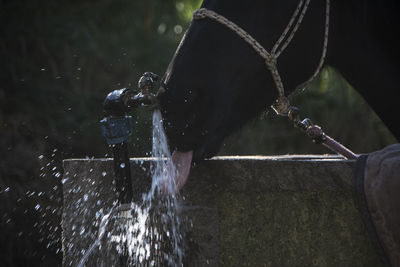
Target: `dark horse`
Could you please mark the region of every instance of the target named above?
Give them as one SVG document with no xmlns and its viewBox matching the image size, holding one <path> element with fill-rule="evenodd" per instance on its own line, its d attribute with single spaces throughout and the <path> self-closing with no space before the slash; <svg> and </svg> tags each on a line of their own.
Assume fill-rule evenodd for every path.
<svg viewBox="0 0 400 267">
<path fill-rule="evenodd" d="M 270 106 L 278 97 L 276 86 L 263 58 L 245 41 L 225 26 L 208 18 L 193 21 L 181 42 L 163 79 L 158 95 L 159 103 L 165 122 L 166 133 L 171 147 L 175 152 L 174 161 L 179 162 L 181 177 L 177 178 L 180 188 L 185 182 L 190 169 L 190 163 L 214 156 L 218 152 L 224 138 Z M 325 63 L 335 67 L 357 89 L 392 132 L 396 138 L 400 138 L 400 125 L 391 119 L 396 116 L 398 79 L 397 74 L 400 68 L 400 48 L 398 11 L 400 11 L 400 2 L 395 0 L 376 1 L 372 0 L 333 1 L 330 8 L 330 22 L 328 52 Z M 284 30 L 300 0 L 289 0 L 284 2 L 277 0 L 259 0 L 246 2 L 237 0 L 205 0 L 201 6 L 219 14 L 237 24 L 261 44 L 269 52 Z M 287 94 L 309 78 L 314 72 L 319 64 L 324 40 L 325 18 L 325 0 L 312 0 L 302 22 L 292 41 L 279 57 L 277 66 Z"/>
<path fill-rule="evenodd" d="M 158 96 L 161 108 L 166 124 L 166 132 L 173 149 L 181 151 L 194 151 L 194 161 L 211 157 L 217 153 L 224 138 L 270 106 L 277 97 L 277 92 L 270 73 L 263 60 L 250 45 L 225 26 L 209 19 L 193 20 L 183 39 L 163 79 L 163 83 Z M 389 128 L 396 138 L 400 138 L 400 124 L 391 118 L 396 115 L 398 80 L 397 76 L 400 64 L 399 18 L 400 2 L 395 0 L 366 0 L 338 1 L 332 0 L 330 11 L 330 27 L 327 59 L 325 63 L 337 69 L 361 94 Z M 242 1 L 234 0 L 205 0 L 202 6 L 218 13 L 239 25 L 269 51 L 286 26 L 300 0 L 289 0 L 284 2 L 277 0 Z M 322 49 L 325 13 L 325 0 L 313 0 L 310 4 L 301 26 L 287 48 L 278 59 L 278 68 L 286 90 L 290 92 L 310 77 L 318 65 Z"/>
<path fill-rule="evenodd" d="M 166 132 L 172 149 L 176 151 L 173 156 L 181 175 L 177 176 L 178 187 L 182 187 L 187 178 L 192 158 L 196 161 L 215 155 L 225 137 L 271 105 L 278 95 L 272 76 L 259 54 L 247 43 L 224 25 L 207 18 L 193 21 L 183 39 L 163 79 L 158 98 L 165 122 Z M 330 27 L 327 59 L 325 63 L 337 69 L 360 93 L 388 127 L 396 138 L 400 139 L 400 126 L 397 119 L 398 96 L 397 92 L 400 61 L 400 53 L 399 22 L 400 0 L 352 0 L 348 1 L 332 0 L 330 11 Z M 387 218 L 383 220 L 373 220 L 377 229 L 383 229 L 380 233 L 388 233 L 388 226 L 393 225 L 392 234 L 383 237 L 386 252 L 391 251 L 391 260 L 394 265 L 400 264 L 400 250 L 394 249 L 393 235 L 400 239 L 398 225 L 400 218 L 398 210 L 400 184 L 398 174 L 399 160 L 388 160 L 393 166 L 380 172 L 379 166 L 387 164 L 381 159 L 382 155 L 400 156 L 400 144 L 380 153 L 368 155 L 369 171 L 375 166 L 378 173 L 391 173 L 393 177 L 382 178 L 378 175 L 365 175 L 366 180 L 364 187 L 364 174 L 357 175 L 357 188 L 360 206 L 365 208 L 367 217 Z M 258 0 L 250 1 L 228 0 L 205 0 L 202 6 L 223 16 L 241 27 L 258 41 L 269 52 L 289 21 L 297 5 L 299 0 Z M 287 93 L 293 90 L 312 75 L 319 63 L 324 37 L 325 0 L 312 0 L 302 23 L 291 43 L 278 59 L 278 68 Z M 365 205 L 366 198 L 373 201 L 374 205 Z M 367 162 L 364 155 L 356 162 Z"/>
</svg>

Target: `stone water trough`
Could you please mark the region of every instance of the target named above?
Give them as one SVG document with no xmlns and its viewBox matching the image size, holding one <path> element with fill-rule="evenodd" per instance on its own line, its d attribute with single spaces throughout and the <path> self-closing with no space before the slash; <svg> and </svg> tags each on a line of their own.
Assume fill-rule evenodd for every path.
<svg viewBox="0 0 400 267">
<path fill-rule="evenodd" d="M 191 244 L 197 248 L 190 266 L 381 266 L 380 261 L 368 236 L 355 202 L 352 189 L 355 161 L 344 160 L 336 156 L 298 155 L 300 156 L 244 156 L 216 157 L 192 168 L 188 182 L 180 193 L 184 196 L 184 207 L 190 207 L 183 212 L 194 222 L 191 231 Z M 113 159 L 69 159 L 64 161 L 64 204 L 62 228 L 63 232 L 64 266 L 77 266 L 84 251 L 94 242 L 97 235 L 96 214 L 100 207 L 110 207 L 115 199 L 113 188 Z M 143 192 L 147 190 L 151 180 L 149 172 L 150 158 L 131 158 L 131 165 L 134 189 Z M 110 266 L 104 255 L 94 252 L 88 259 L 86 266 Z"/>
</svg>

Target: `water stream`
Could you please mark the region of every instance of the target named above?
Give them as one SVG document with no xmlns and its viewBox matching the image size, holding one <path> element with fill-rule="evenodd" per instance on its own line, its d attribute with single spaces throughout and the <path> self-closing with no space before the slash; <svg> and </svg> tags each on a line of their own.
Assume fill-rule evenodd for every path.
<svg viewBox="0 0 400 267">
<path fill-rule="evenodd" d="M 95 249 L 103 250 L 116 249 L 124 266 L 183 266 L 184 247 L 183 236 L 180 230 L 181 226 L 179 195 L 171 194 L 165 194 L 162 192 L 176 192 L 176 186 L 174 178 L 176 174 L 176 169 L 171 159 L 171 154 L 168 147 L 167 140 L 165 135 L 160 111 L 156 110 L 153 114 L 153 119 L 152 156 L 154 160 L 151 166 L 152 183 L 149 192 L 143 194 L 141 203 L 133 203 L 123 208 L 113 207 L 107 214 L 103 216 L 100 222 L 97 240 L 87 249 L 80 261 L 78 267 L 83 267 Z"/>
</svg>

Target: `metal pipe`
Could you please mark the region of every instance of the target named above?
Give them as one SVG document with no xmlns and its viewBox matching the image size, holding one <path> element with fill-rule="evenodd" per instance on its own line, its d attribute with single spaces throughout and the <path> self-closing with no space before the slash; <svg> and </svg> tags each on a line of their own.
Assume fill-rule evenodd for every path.
<svg viewBox="0 0 400 267">
<path fill-rule="evenodd" d="M 128 146 L 127 142 L 121 142 L 123 143 L 113 145 L 112 149 L 114 157 L 113 162 L 114 163 L 115 183 L 118 199 L 119 204 L 130 203 L 133 199 L 133 191 L 131 175 L 130 163 L 129 159 Z"/>
<path fill-rule="evenodd" d="M 133 125 L 132 122 L 132 117 L 127 115 L 128 113 L 134 111 L 138 106 L 153 105 L 156 103 L 155 96 L 151 92 L 154 83 L 159 77 L 155 74 L 147 71 L 140 79 L 138 83 L 140 92 L 130 88 L 126 88 L 115 90 L 108 94 L 104 102 L 104 113 L 105 117 L 101 122 L 103 136 L 106 138 L 108 144 L 112 147 L 116 188 L 119 205 L 127 204 L 140 199 L 140 191 L 134 196 L 129 158 L 129 152 L 128 145 L 132 132 Z"/>
</svg>

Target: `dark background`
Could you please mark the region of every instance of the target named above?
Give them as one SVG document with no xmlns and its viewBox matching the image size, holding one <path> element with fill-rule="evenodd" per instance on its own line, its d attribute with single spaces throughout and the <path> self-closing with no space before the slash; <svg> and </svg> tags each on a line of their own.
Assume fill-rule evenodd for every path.
<svg viewBox="0 0 400 267">
<path fill-rule="evenodd" d="M 107 157 L 109 151 L 104 139 L 100 134 L 99 121 L 102 117 L 102 104 L 107 92 L 125 87 L 136 87 L 138 79 L 146 70 L 162 75 L 190 21 L 192 11 L 201 4 L 198 0 L 183 1 L 177 0 L 83 0 L 79 1 L 53 0 L 14 0 L 8 1 L 0 0 L 0 184 L 0 236 L 0 266 L 56 266 L 61 264 L 60 228 L 62 177 L 62 158 Z M 340 76 L 340 71 L 327 66 L 316 80 L 305 88 L 298 89 L 292 96 L 292 101 L 301 108 L 302 112 L 324 127 L 327 133 L 341 142 L 357 153 L 367 153 L 381 148 L 397 141 L 363 100 Z M 330 153 L 325 148 L 315 145 L 285 120 L 267 111 L 240 131 L 228 138 L 222 148 L 220 154 L 255 154 Z M 130 150 L 132 156 L 150 156 L 151 110 L 143 109 L 133 113 L 136 121 L 135 131 Z"/>
</svg>

